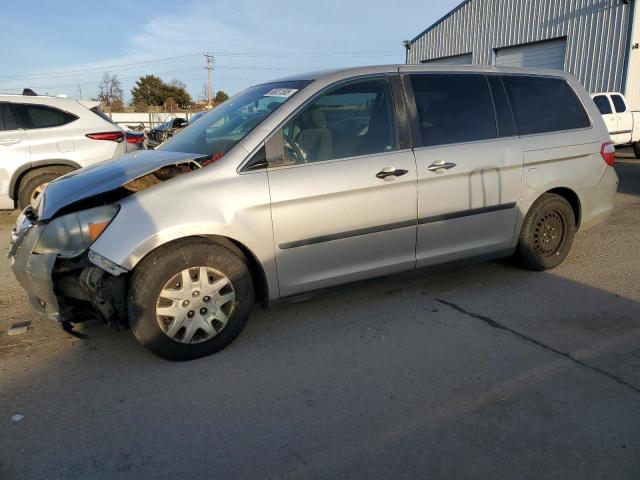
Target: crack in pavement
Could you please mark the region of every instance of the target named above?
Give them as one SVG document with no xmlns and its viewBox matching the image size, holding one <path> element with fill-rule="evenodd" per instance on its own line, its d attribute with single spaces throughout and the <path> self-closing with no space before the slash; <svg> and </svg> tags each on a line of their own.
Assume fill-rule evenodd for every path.
<svg viewBox="0 0 640 480">
<path fill-rule="evenodd" d="M 470 312 L 456 304 L 436 297 L 436 301 L 474 319 L 479 320 L 494 328 L 506 331 L 529 343 L 533 344 L 546 350 L 566 358 L 580 366 L 604 376 L 632 390 L 636 393 L 640 393 L 640 388 L 607 371 L 587 363 L 573 356 L 569 352 L 564 352 L 548 345 L 540 341 L 521 333 L 486 316 Z"/>
</svg>

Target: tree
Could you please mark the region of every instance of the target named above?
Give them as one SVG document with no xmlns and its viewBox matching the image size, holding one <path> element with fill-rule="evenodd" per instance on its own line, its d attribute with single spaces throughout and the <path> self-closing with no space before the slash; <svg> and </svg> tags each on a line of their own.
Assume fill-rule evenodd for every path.
<svg viewBox="0 0 640 480">
<path fill-rule="evenodd" d="M 229 95 L 226 92 L 222 91 L 218 91 L 215 96 L 214 98 L 214 102 L 217 103 L 221 103 L 229 99 Z"/>
<path fill-rule="evenodd" d="M 165 109 L 172 113 L 176 110 L 178 106 L 176 102 L 173 98 L 174 97 L 169 97 L 165 100 L 164 105 Z"/>
<path fill-rule="evenodd" d="M 164 99 L 172 98 L 178 105 L 183 106 L 188 106 L 191 102 L 191 98 L 188 92 L 184 88 L 178 87 L 171 85 L 165 85 L 164 92 Z"/>
<path fill-rule="evenodd" d="M 136 105 L 144 103 L 148 105 L 159 106 L 163 106 L 168 98 L 172 98 L 175 104 L 183 106 L 191 103 L 191 98 L 185 87 L 184 83 L 175 79 L 168 85 L 158 77 L 153 75 L 147 75 L 137 80 L 135 87 L 131 90 L 132 98 L 132 103 Z"/>
<path fill-rule="evenodd" d="M 186 91 L 188 89 L 187 88 L 186 84 L 182 81 L 178 79 L 173 79 L 169 82 L 169 86 Z"/>
<path fill-rule="evenodd" d="M 165 99 L 165 84 L 159 77 L 152 75 L 147 75 L 137 80 L 135 86 L 131 91 L 132 97 L 132 103 L 136 105 L 144 103 L 148 105 L 157 106 L 162 106 Z"/>
<path fill-rule="evenodd" d="M 108 72 L 104 72 L 103 77 L 98 86 L 98 99 L 104 106 L 110 110 L 114 104 L 123 104 L 123 91 L 121 85 L 121 83 L 115 74 L 111 76 Z"/>
<path fill-rule="evenodd" d="M 208 99 L 208 88 L 206 83 L 204 83 L 202 87 L 201 94 L 200 93 L 199 99 L 203 101 L 207 101 Z"/>
<path fill-rule="evenodd" d="M 110 112 L 116 113 L 125 111 L 125 107 L 123 101 L 119 99 L 115 100 L 114 100 L 110 106 Z"/>
<path fill-rule="evenodd" d="M 146 102 L 142 101 L 135 103 L 134 101 L 133 105 L 134 107 L 136 112 L 147 113 L 149 110 L 149 106 Z"/>
</svg>

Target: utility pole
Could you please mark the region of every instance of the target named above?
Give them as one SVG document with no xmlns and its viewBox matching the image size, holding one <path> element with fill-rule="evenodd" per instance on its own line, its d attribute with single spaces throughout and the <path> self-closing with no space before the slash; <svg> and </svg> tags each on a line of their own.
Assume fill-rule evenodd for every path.
<svg viewBox="0 0 640 480">
<path fill-rule="evenodd" d="M 207 72 L 207 102 L 210 109 L 212 106 L 212 90 L 211 77 L 211 73 L 213 69 L 214 59 L 213 55 L 207 53 L 203 55 L 206 59 L 206 66 L 204 67 Z"/>
</svg>

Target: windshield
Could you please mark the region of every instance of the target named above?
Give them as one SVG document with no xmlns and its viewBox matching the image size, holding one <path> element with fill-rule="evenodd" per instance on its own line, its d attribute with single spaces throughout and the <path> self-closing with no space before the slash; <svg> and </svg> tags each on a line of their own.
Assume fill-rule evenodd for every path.
<svg viewBox="0 0 640 480">
<path fill-rule="evenodd" d="M 187 127 L 178 135 L 161 144 L 157 149 L 162 150 L 209 155 L 219 158 L 227 152 L 255 128 L 272 113 L 300 90 L 308 85 L 311 81 L 289 81 L 261 85 L 249 88 L 226 101 L 206 114 L 196 122 Z"/>
</svg>

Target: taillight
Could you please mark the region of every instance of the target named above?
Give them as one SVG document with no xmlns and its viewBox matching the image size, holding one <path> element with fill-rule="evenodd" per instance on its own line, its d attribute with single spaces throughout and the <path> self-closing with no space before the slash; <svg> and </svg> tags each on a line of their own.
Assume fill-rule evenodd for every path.
<svg viewBox="0 0 640 480">
<path fill-rule="evenodd" d="M 140 136 L 127 136 L 126 139 L 127 143 L 132 144 L 134 144 L 143 143 L 144 139 L 144 137 Z"/>
<path fill-rule="evenodd" d="M 106 132 L 87 134 L 86 136 L 91 139 L 98 140 L 103 140 L 112 141 L 120 143 L 125 139 L 125 133 L 121 131 L 117 132 Z"/>
<path fill-rule="evenodd" d="M 603 159 L 608 165 L 613 167 L 615 164 L 615 158 L 616 152 L 614 144 L 610 142 L 602 144 L 601 153 Z"/>
</svg>

